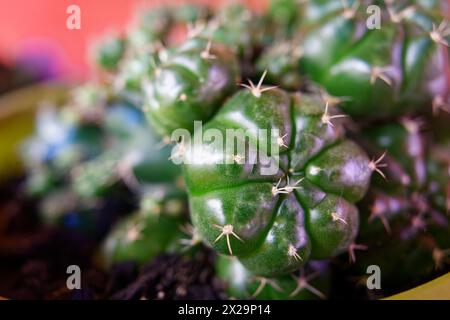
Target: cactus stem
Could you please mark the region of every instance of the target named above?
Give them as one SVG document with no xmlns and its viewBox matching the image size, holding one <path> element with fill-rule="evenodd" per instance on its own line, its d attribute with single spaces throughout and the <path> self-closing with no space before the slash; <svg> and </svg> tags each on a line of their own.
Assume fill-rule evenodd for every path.
<svg viewBox="0 0 450 320">
<path fill-rule="evenodd" d="M 297 249 L 291 244 L 289 244 L 288 249 L 288 256 L 294 258 L 294 260 L 299 261 L 303 261 L 303 260 L 299 254 L 297 253 Z"/>
<path fill-rule="evenodd" d="M 253 279 L 260 282 L 257 288 L 251 297 L 256 297 L 260 294 L 267 284 L 279 292 L 283 292 L 283 289 L 273 280 L 263 277 L 256 277 Z"/>
<path fill-rule="evenodd" d="M 205 50 L 200 53 L 201 58 L 207 60 L 212 60 L 218 58 L 215 55 L 211 54 L 210 50 L 211 50 L 212 41 L 210 40 L 209 40 L 205 49 Z"/>
<path fill-rule="evenodd" d="M 356 261 L 355 250 L 366 250 L 369 248 L 365 245 L 361 244 L 351 243 L 348 248 L 349 262 L 351 263 L 355 263 Z"/>
<path fill-rule="evenodd" d="M 444 38 L 450 35 L 450 28 L 449 21 L 445 20 L 443 20 L 439 25 L 439 26 L 434 25 L 433 23 L 433 28 L 431 32 L 430 31 L 430 36 L 433 41 L 444 46 L 449 47 L 449 42 Z"/>
<path fill-rule="evenodd" d="M 440 110 L 450 113 L 450 104 L 449 104 L 445 102 L 443 97 L 439 95 L 439 96 L 434 97 L 433 101 L 432 102 L 432 110 L 434 117 L 435 115 L 436 117 Z"/>
<path fill-rule="evenodd" d="M 345 115 L 336 115 L 330 116 L 328 108 L 329 108 L 329 102 L 326 102 L 325 109 L 325 110 L 321 118 L 322 123 L 328 125 L 332 127 L 334 127 L 334 125 L 331 120 L 339 118 L 345 118 L 349 116 Z"/>
<path fill-rule="evenodd" d="M 392 87 L 392 81 L 386 73 L 387 69 L 388 68 L 378 67 L 373 67 L 371 71 L 371 76 L 370 81 L 371 85 L 374 85 L 377 80 L 378 79 L 379 79 L 385 82 L 388 86 Z"/>
<path fill-rule="evenodd" d="M 297 295 L 301 290 L 305 289 L 309 291 L 321 299 L 326 299 L 326 296 L 320 291 L 314 287 L 308 282 L 318 276 L 319 272 L 315 272 L 309 275 L 310 276 L 305 276 L 303 271 L 301 269 L 300 273 L 300 277 L 296 277 L 295 275 L 291 275 L 296 282 L 296 287 L 292 293 L 290 295 L 291 297 Z"/>
<path fill-rule="evenodd" d="M 282 135 L 284 136 L 279 136 L 277 139 L 277 144 L 282 147 L 287 147 L 285 148 L 289 147 L 285 144 L 284 139 L 287 135 L 287 134 Z"/>
<path fill-rule="evenodd" d="M 344 18 L 348 19 L 349 20 L 354 18 L 358 9 L 360 5 L 360 1 L 355 1 L 352 5 L 352 6 L 349 5 L 348 0 L 341 0 L 341 3 L 344 9 L 342 14 Z"/>
<path fill-rule="evenodd" d="M 331 213 L 332 221 L 334 222 L 338 221 L 346 225 L 347 225 L 347 222 L 341 217 L 340 217 L 338 212 L 333 212 Z"/>
<path fill-rule="evenodd" d="M 385 157 L 387 153 L 387 151 L 385 151 L 379 158 L 375 160 L 376 159 L 371 160 L 368 165 L 371 170 L 376 172 L 382 176 L 386 181 L 387 179 L 385 175 L 380 168 L 387 167 L 387 164 L 381 162 Z"/>
<path fill-rule="evenodd" d="M 230 235 L 232 235 L 239 240 L 239 241 L 244 242 L 233 230 L 233 226 L 230 224 L 228 224 L 223 226 L 217 225 L 212 225 L 215 227 L 221 230 L 221 232 L 219 236 L 215 239 L 214 243 L 218 242 L 224 235 L 226 238 L 228 248 L 230 255 L 234 255 L 233 254 L 230 241 Z"/>
<path fill-rule="evenodd" d="M 240 84 L 241 86 L 246 88 L 250 90 L 250 91 L 256 98 L 260 98 L 262 93 L 266 91 L 272 90 L 276 88 L 278 88 L 278 86 L 274 86 L 263 88 L 261 88 L 263 81 L 267 73 L 267 70 L 265 70 L 258 83 L 255 87 L 254 83 L 252 81 L 248 79 L 249 85 L 245 84 Z"/>
</svg>

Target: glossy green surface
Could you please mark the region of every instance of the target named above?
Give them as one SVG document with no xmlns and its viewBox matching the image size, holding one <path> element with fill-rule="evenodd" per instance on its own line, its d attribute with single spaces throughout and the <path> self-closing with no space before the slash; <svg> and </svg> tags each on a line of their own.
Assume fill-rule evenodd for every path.
<svg viewBox="0 0 450 320">
<path fill-rule="evenodd" d="M 99 44 L 98 48 L 96 48 L 95 57 L 97 64 L 102 68 L 109 71 L 117 70 L 118 63 L 124 54 L 125 50 L 125 40 L 118 36 L 112 36 L 107 38 L 103 42 Z"/>
<path fill-rule="evenodd" d="M 237 3 L 231 3 L 223 7 L 217 14 L 214 19 L 209 22 L 200 32 L 201 35 L 216 42 L 220 43 L 231 49 L 243 61 L 250 61 L 257 51 L 263 44 L 267 35 L 270 35 L 272 31 L 261 16 L 257 15 L 244 5 Z"/>
<path fill-rule="evenodd" d="M 444 32 L 441 38 L 436 34 L 436 30 L 443 19 L 440 9 L 441 1 L 395 1 L 391 5 L 378 1 L 368 1 L 363 5 L 356 1 L 331 1 L 314 0 L 297 4 L 297 27 L 292 36 L 300 42 L 296 50 L 291 50 L 291 60 L 299 50 L 302 56 L 297 59 L 299 65 L 298 69 L 305 77 L 322 86 L 330 95 L 344 98 L 341 108 L 347 113 L 354 116 L 387 116 L 422 107 L 429 107 L 434 99 L 448 97 L 450 80 L 444 71 L 449 62 L 449 52 L 444 43 L 449 42 L 450 36 Z M 373 20 L 372 12 L 365 12 L 370 4 L 376 4 L 381 10 L 380 28 L 368 28 L 366 24 Z M 268 59 L 275 48 L 270 48 L 263 55 L 261 63 L 265 62 L 261 69 L 274 69 L 281 63 L 275 59 Z M 284 86 L 287 81 L 285 77 L 292 78 L 289 74 L 278 73 L 271 83 Z M 278 16 L 274 13 L 274 20 Z"/>
<path fill-rule="evenodd" d="M 157 255 L 166 252 L 172 251 L 179 246 L 178 242 L 182 235 L 180 229 L 183 219 L 179 216 L 171 216 L 164 212 L 164 207 L 162 203 L 160 208 L 161 212 L 138 212 L 134 213 L 120 221 L 109 234 L 102 245 L 101 254 L 104 263 L 108 266 L 115 263 L 126 261 L 131 261 L 142 264 L 147 262 Z"/>
<path fill-rule="evenodd" d="M 153 184 L 143 191 L 140 202 L 139 211 L 135 212 L 119 221 L 105 239 L 100 249 L 100 256 L 104 265 L 109 266 L 112 264 L 125 261 L 131 261 L 141 264 L 147 262 L 155 256 L 164 252 L 169 252 L 180 248 L 180 240 L 183 236 L 181 230 L 181 226 L 185 220 L 183 215 L 186 209 L 186 195 L 173 187 L 164 186 L 156 184 Z"/>
<path fill-rule="evenodd" d="M 220 105 L 237 86 L 238 78 L 237 62 L 234 56 L 227 48 L 202 38 L 191 38 L 178 47 L 167 53 L 167 58 L 156 66 L 155 70 L 144 84 L 144 89 L 146 96 L 143 108 L 148 117 L 151 124 L 160 135 L 170 136 L 175 129 L 184 128 L 192 131 L 195 120 L 208 120 Z"/>
<path fill-rule="evenodd" d="M 239 299 L 277 300 L 308 300 L 325 298 L 330 284 L 330 280 L 328 272 L 325 267 L 317 270 L 311 270 L 310 275 L 311 279 L 306 281 L 308 288 L 304 286 L 300 288 L 299 281 L 300 278 L 293 275 L 287 275 L 269 279 L 257 277 L 251 274 L 236 258 L 224 256 L 218 256 L 216 259 L 216 272 L 219 279 L 223 282 L 226 292 L 230 298 Z"/>
<path fill-rule="evenodd" d="M 362 198 L 367 190 L 372 171 L 369 160 L 363 150 L 354 143 L 344 138 L 342 126 L 336 118 L 326 121 L 335 110 L 325 110 L 325 102 L 316 97 L 307 95 L 291 96 L 282 90 L 272 89 L 257 97 L 248 90 L 241 90 L 228 100 L 215 117 L 202 130 L 215 129 L 226 135 L 226 129 L 249 129 L 245 145 L 247 151 L 244 155 L 215 143 L 194 141 L 193 152 L 187 151 L 184 158 L 184 174 L 189 194 L 192 221 L 204 241 L 222 254 L 234 254 L 255 275 L 270 276 L 284 274 L 297 269 L 311 258 L 320 259 L 336 255 L 346 250 L 358 233 L 358 212 L 353 203 Z M 280 139 L 269 141 L 268 137 L 258 135 L 254 129 L 264 129 L 283 138 L 279 157 L 275 154 L 274 143 L 281 143 Z M 277 169 L 267 175 L 261 169 L 263 163 L 270 163 Z M 223 160 L 232 158 L 237 154 L 247 160 L 226 164 Z M 259 152 L 261 158 L 253 165 L 250 160 Z"/>
<path fill-rule="evenodd" d="M 359 253 L 356 266 L 359 273 L 364 274 L 368 265 L 378 265 L 382 271 L 382 289 L 391 294 L 421 283 L 442 271 L 448 259 L 447 249 L 450 245 L 450 227 L 448 215 L 450 176 L 448 170 L 450 155 L 448 146 L 434 143 L 429 134 L 422 131 L 420 121 L 404 118 L 402 123 L 381 124 L 364 130 L 362 134 L 370 144 L 372 151 L 386 150 L 387 154 L 384 160 L 387 166 L 384 170 L 388 180 L 374 180 L 367 198 L 361 205 L 361 228 L 358 242 L 368 245 L 368 250 Z"/>
<path fill-rule="evenodd" d="M 257 70 L 262 74 L 267 69 L 267 80 L 271 83 L 275 83 L 283 88 L 293 90 L 298 89 L 302 83 L 302 76 L 298 70 L 298 62 L 302 53 L 298 48 L 298 43 L 295 41 L 287 41 L 285 40 L 276 42 L 265 50 L 261 56 L 257 59 L 256 66 Z"/>
</svg>

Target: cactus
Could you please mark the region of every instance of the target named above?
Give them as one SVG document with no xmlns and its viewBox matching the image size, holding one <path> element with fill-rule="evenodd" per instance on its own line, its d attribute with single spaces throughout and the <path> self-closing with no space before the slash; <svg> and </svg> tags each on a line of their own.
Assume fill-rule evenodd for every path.
<svg viewBox="0 0 450 320">
<path fill-rule="evenodd" d="M 95 58 L 94 58 L 97 65 L 104 70 L 112 72 L 117 69 L 118 63 L 123 56 L 125 52 L 126 45 L 125 40 L 123 37 L 116 35 L 110 35 L 100 42 L 94 50 Z"/>
<path fill-rule="evenodd" d="M 388 165 L 384 171 L 389 182 L 380 185 L 380 181 L 375 180 L 369 191 L 369 197 L 361 203 L 362 220 L 360 236 L 358 241 L 367 245 L 369 250 L 360 254 L 356 269 L 361 275 L 369 265 L 379 265 L 382 271 L 382 291 L 388 294 L 420 283 L 437 271 L 443 271 L 448 259 L 450 242 L 448 236 L 450 229 L 447 212 L 450 204 L 449 181 L 449 173 L 450 157 L 445 146 L 434 145 L 427 140 L 426 135 L 422 132 L 419 120 L 406 118 L 400 123 L 391 123 L 366 129 L 363 133 L 373 151 L 387 150 L 387 155 L 385 161 Z"/>
<path fill-rule="evenodd" d="M 154 48 L 155 52 L 148 52 L 142 53 L 138 52 L 130 55 L 130 56 L 123 59 L 119 64 L 117 76 L 113 79 L 113 83 L 112 85 L 115 91 L 125 99 L 136 105 L 141 105 L 143 102 L 142 83 L 145 78 L 154 71 L 154 67 L 156 64 L 157 59 L 156 48 Z"/>
<path fill-rule="evenodd" d="M 336 115 L 323 100 L 310 95 L 292 96 L 281 90 L 261 86 L 262 78 L 257 86 L 252 85 L 230 98 L 204 130 L 211 128 L 218 130 L 225 135 L 225 129 L 249 129 L 249 141 L 246 145 L 250 156 L 269 148 L 267 139 L 259 136 L 253 129 L 267 129 L 273 135 L 278 130 L 276 144 L 281 148 L 279 160 L 269 154 L 256 165 L 250 165 L 247 154 L 235 154 L 235 150 L 225 149 L 214 144 L 194 142 L 192 148 L 203 152 L 189 152 L 189 145 L 184 155 L 184 174 L 189 195 L 192 221 L 204 241 L 222 254 L 236 255 L 244 266 L 257 276 L 274 276 L 284 274 L 297 269 L 310 259 L 321 259 L 333 256 L 356 247 L 353 243 L 358 231 L 358 211 L 353 203 L 361 199 L 367 190 L 372 172 L 378 169 L 375 162 L 368 159 L 364 151 L 353 142 L 344 138 L 343 129 L 338 120 L 343 115 Z M 266 176 L 259 171 L 263 161 L 274 163 L 278 166 L 276 173 Z M 226 164 L 229 159 L 233 159 L 234 163 Z"/>
<path fill-rule="evenodd" d="M 302 84 L 302 77 L 298 70 L 298 61 L 302 54 L 301 49 L 295 41 L 281 40 L 283 41 L 276 41 L 272 46 L 268 47 L 258 59 L 256 63 L 256 70 L 261 73 L 267 70 L 268 74 L 267 79 L 269 83 L 277 83 L 283 88 L 291 90 L 299 90 Z"/>
<path fill-rule="evenodd" d="M 180 241 L 182 234 L 180 228 L 184 220 L 183 213 L 186 207 L 185 201 L 183 193 L 178 193 L 159 188 L 153 188 L 150 194 L 144 194 L 141 201 L 140 210 L 122 219 L 113 229 L 104 241 L 102 245 L 100 254 L 102 262 L 105 266 L 110 266 L 115 263 L 126 261 L 133 261 L 140 264 L 147 262 L 160 253 L 180 250 Z"/>
<path fill-rule="evenodd" d="M 189 24 L 191 26 L 197 22 L 202 21 L 206 21 L 210 19 L 212 14 L 211 10 L 207 7 L 200 4 L 187 3 L 177 6 L 173 11 L 173 18 L 177 23 L 186 24 L 188 28 Z"/>
<path fill-rule="evenodd" d="M 237 65 L 234 55 L 226 48 L 201 38 L 191 38 L 178 47 L 167 53 L 165 61 L 157 65 L 153 73 L 145 83 L 144 88 L 146 94 L 145 103 L 143 109 L 157 132 L 162 135 L 170 135 L 173 130 L 180 128 L 192 129 L 195 120 L 208 120 L 224 100 L 234 89 L 238 80 Z"/>
<path fill-rule="evenodd" d="M 87 83 L 74 89 L 71 99 L 60 109 L 41 109 L 36 121 L 36 133 L 22 145 L 22 157 L 29 173 L 26 183 L 28 193 L 39 198 L 39 212 L 43 223 L 77 231 L 97 239 L 104 235 L 118 212 L 110 212 L 105 216 L 103 206 L 116 202 L 116 208 L 130 208 L 130 199 L 150 185 L 157 185 L 161 187 L 175 189 L 180 177 L 180 170 L 169 161 L 170 151 L 167 146 L 162 145 L 152 129 L 148 125 L 143 113 L 135 107 L 121 101 L 120 97 L 113 96 L 108 86 L 100 86 L 94 83 Z"/>
<path fill-rule="evenodd" d="M 148 9 L 136 17 L 134 22 L 129 29 L 126 35 L 126 41 L 127 43 L 125 53 L 122 58 L 117 63 L 117 74 L 112 80 L 112 85 L 117 95 L 121 96 L 136 105 L 143 105 L 143 99 L 142 84 L 147 77 L 154 73 L 156 66 L 161 63 L 158 54 L 164 51 L 164 46 L 171 45 L 172 39 L 172 33 L 180 32 L 178 29 L 184 30 L 189 28 L 199 21 L 207 21 L 210 16 L 210 12 L 208 8 L 200 5 L 189 4 L 186 4 L 175 7 L 177 8 L 164 7 Z"/>
<path fill-rule="evenodd" d="M 271 0 L 269 4 L 268 13 L 267 11 L 268 20 L 273 27 L 281 34 L 287 36 L 291 36 L 296 30 L 300 22 L 299 20 L 301 16 L 299 11 L 300 7 L 301 1 L 295 0 Z"/>
<path fill-rule="evenodd" d="M 265 41 L 267 26 L 264 21 L 263 17 L 257 15 L 244 6 L 239 4 L 234 4 L 223 7 L 207 24 L 201 22 L 190 31 L 194 34 L 199 34 L 214 41 L 225 45 L 230 48 L 243 60 L 251 61 L 257 51 L 261 48 Z"/>
<path fill-rule="evenodd" d="M 290 275 L 286 275 L 271 279 L 255 276 L 250 273 L 235 257 L 219 256 L 216 261 L 216 272 L 218 277 L 224 284 L 226 292 L 230 298 L 239 299 L 247 299 L 251 298 L 265 300 L 302 300 L 325 299 L 329 289 L 330 281 L 330 275 L 326 263 L 310 263 L 307 268 L 308 274 L 302 269 L 300 276 Z"/>
<path fill-rule="evenodd" d="M 30 172 L 27 184 L 27 188 L 30 193 L 37 196 L 41 196 L 54 189 L 64 181 L 66 171 L 76 164 L 93 157 L 97 154 L 100 143 L 101 131 L 97 125 L 88 123 L 75 123 L 67 116 L 66 109 L 59 111 L 47 108 L 40 111 L 36 119 L 36 134 L 25 142 L 22 146 L 22 158 L 26 167 Z"/>
<path fill-rule="evenodd" d="M 60 110 L 42 112 L 37 119 L 37 132 L 23 147 L 28 173 L 28 193 L 40 196 L 39 209 L 44 223 L 85 232 L 100 240 L 119 216 L 125 213 L 104 240 L 99 253 L 106 267 L 125 261 L 143 264 L 159 254 L 172 251 L 184 252 L 180 245 L 193 246 L 203 242 L 219 253 L 216 266 L 217 275 L 231 298 L 282 299 L 322 298 L 330 291 L 329 262 L 347 268 L 348 275 L 365 273 L 367 265 L 376 264 L 382 268 L 384 293 L 390 293 L 447 270 L 449 239 L 448 211 L 450 206 L 448 118 L 432 119 L 434 140 L 422 133 L 414 114 L 429 116 L 431 106 L 433 113 L 448 109 L 450 80 L 443 70 L 448 69 L 449 27 L 439 12 L 440 1 L 373 1 L 273 0 L 266 15 L 258 15 L 239 5 L 228 6 L 215 13 L 202 6 L 188 5 L 176 8 L 165 7 L 142 11 L 124 35 L 113 35 L 97 49 L 95 58 L 100 70 L 100 83 L 88 83 L 74 90 L 73 98 Z M 184 229 L 192 238 L 182 239 L 180 227 L 186 222 L 186 196 L 179 169 L 168 160 L 182 159 L 192 225 Z M 382 10 L 380 31 L 366 29 L 367 7 L 376 3 Z M 184 129 L 171 155 L 167 138 L 178 129 Z M 365 121 L 342 120 L 348 116 L 339 113 L 338 105 L 345 113 Z M 119 203 L 120 210 L 105 210 L 110 201 Z M 186 40 L 173 40 L 187 28 Z M 248 83 L 238 90 L 240 79 L 248 77 Z M 364 249 L 355 263 L 355 249 Z M 402 119 L 400 124 L 389 122 L 397 117 Z M 345 259 L 334 258 L 347 251 Z M 198 130 L 196 121 L 206 124 Z M 315 278 L 316 270 L 324 271 Z"/>
<path fill-rule="evenodd" d="M 164 183 L 173 184 L 180 176 L 179 168 L 169 161 L 170 151 L 168 147 L 160 144 L 153 131 L 147 124 L 144 116 L 141 111 L 132 106 L 120 104 L 109 106 L 104 119 L 104 125 L 105 133 L 108 139 L 108 149 L 96 158 L 82 163 L 74 168 L 72 176 L 73 187 L 78 195 L 85 198 L 92 198 L 105 196 L 121 186 L 126 186 L 133 190 L 138 191 L 147 184 Z"/>
<path fill-rule="evenodd" d="M 449 54 L 447 48 L 450 34 L 448 24 L 438 12 L 443 1 L 401 1 L 381 3 L 377 1 L 362 2 L 357 0 L 335 1 L 312 0 L 298 4 L 300 26 L 294 34 L 294 43 L 300 43 L 294 52 L 301 52 L 301 57 L 297 59 L 300 72 L 325 88 L 331 95 L 343 98 L 341 109 L 352 116 L 383 116 L 397 114 L 422 107 L 429 107 L 432 103 L 437 107 L 443 107 L 448 103 L 450 78 L 443 71 L 448 66 Z M 369 4 L 378 4 L 381 8 L 381 29 L 370 29 L 365 26 L 368 18 L 366 11 Z M 273 64 L 278 64 L 276 60 L 262 58 Z M 282 83 L 282 73 L 277 83 Z M 271 55 L 271 48 L 264 55 Z M 266 69 L 274 68 L 267 64 Z"/>
</svg>

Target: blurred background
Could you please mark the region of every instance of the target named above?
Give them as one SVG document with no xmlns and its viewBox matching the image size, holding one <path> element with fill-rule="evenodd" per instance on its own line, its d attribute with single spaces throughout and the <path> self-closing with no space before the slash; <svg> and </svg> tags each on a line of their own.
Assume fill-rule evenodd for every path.
<svg viewBox="0 0 450 320">
<path fill-rule="evenodd" d="M 108 0 L 18 0 L 12 1 L 0 0 L 0 64 L 7 65 L 20 65 L 39 78 L 59 78 L 80 80 L 89 77 L 89 50 L 94 40 L 112 31 L 122 32 L 130 20 L 136 8 L 142 6 L 168 4 L 199 3 L 218 6 L 231 2 L 239 2 L 244 3 L 256 11 L 264 10 L 267 4 L 267 0 L 246 0 L 241 1 L 219 0 L 214 1 L 202 0 L 193 1 L 173 0 L 116 0 L 112 1 Z M 70 5 L 79 5 L 81 12 L 81 30 L 69 30 L 66 26 L 66 21 L 69 16 L 66 11 Z"/>
</svg>

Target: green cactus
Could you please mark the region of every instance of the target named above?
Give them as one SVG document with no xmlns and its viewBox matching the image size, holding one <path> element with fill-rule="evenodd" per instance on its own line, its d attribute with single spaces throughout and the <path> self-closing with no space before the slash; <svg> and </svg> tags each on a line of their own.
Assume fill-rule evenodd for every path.
<svg viewBox="0 0 450 320">
<path fill-rule="evenodd" d="M 114 35 L 110 35 L 104 39 L 101 43 L 99 43 L 95 49 L 95 61 L 97 65 L 101 68 L 106 71 L 113 71 L 117 70 L 118 63 L 123 56 L 125 52 L 126 44 L 124 39 L 122 36 Z"/>
<path fill-rule="evenodd" d="M 129 28 L 127 30 L 124 40 L 124 49 L 123 55 L 119 57 L 115 62 L 115 70 L 122 63 L 120 58 L 125 59 L 156 52 L 155 51 L 158 47 L 165 43 L 166 37 L 169 34 L 174 22 L 173 11 L 170 7 L 162 6 L 161 7 L 151 8 L 139 8 L 136 13 Z M 109 54 L 113 55 L 113 51 Z"/>
<path fill-rule="evenodd" d="M 448 118 L 429 119 L 431 106 L 434 114 L 450 105 L 450 78 L 442 71 L 448 69 L 449 24 L 443 21 L 439 0 L 393 1 L 273 0 L 266 15 L 257 14 L 240 5 L 231 5 L 212 13 L 208 8 L 196 5 L 141 10 L 124 35 L 112 35 L 95 51 L 95 60 L 100 69 L 100 83 L 89 82 L 75 89 L 72 98 L 61 110 L 45 111 L 38 116 L 36 133 L 22 148 L 28 174 L 27 192 L 40 197 L 39 210 L 43 223 L 80 231 L 101 240 L 115 219 L 121 218 L 98 250 L 105 267 L 128 260 L 142 265 L 163 252 L 183 252 L 181 245 L 192 247 L 202 241 L 217 251 L 216 272 L 230 298 L 295 299 L 323 298 L 331 291 L 329 261 L 318 263 L 317 259 L 332 259 L 334 268 L 345 267 L 347 276 L 366 274 L 368 264 L 381 266 L 383 293 L 388 295 L 448 270 L 450 196 Z M 367 7 L 373 3 L 381 8 L 381 30 L 367 28 Z M 179 169 L 169 159 L 182 161 L 192 225 L 186 225 L 188 204 Z M 433 132 L 423 135 L 419 121 L 410 119 L 417 113 L 432 124 Z M 171 154 L 167 143 L 173 132 L 181 133 Z M 336 106 L 363 122 L 344 121 Z M 174 46 L 174 36 L 187 29 L 186 39 Z M 347 250 L 351 264 L 334 258 Z M 249 84 L 240 84 L 244 89 L 237 91 L 241 78 L 249 77 Z M 355 249 L 364 249 L 355 262 Z M 401 123 L 387 122 L 399 115 Z M 182 239 L 182 230 L 193 238 Z M 113 211 L 106 206 L 115 200 Z M 274 86 L 263 86 L 264 79 Z"/>
<path fill-rule="evenodd" d="M 269 3 L 269 7 L 266 14 L 266 19 L 272 28 L 276 30 L 274 33 L 276 37 L 283 37 L 281 38 L 291 37 L 295 36 L 298 29 L 301 24 L 303 18 L 301 13 L 302 5 L 303 0 L 270 0 Z M 323 2 L 324 7 L 325 6 L 325 2 Z"/>
<path fill-rule="evenodd" d="M 236 255 L 244 266 L 256 275 L 265 276 L 281 275 L 297 269 L 310 259 L 321 259 L 333 256 L 351 248 L 358 231 L 358 211 L 353 203 L 361 199 L 367 190 L 372 172 L 377 167 L 355 143 L 344 138 L 342 125 L 337 122 L 340 115 L 335 115 L 321 99 L 310 95 L 292 96 L 281 90 L 261 86 L 262 78 L 258 86 L 251 85 L 248 90 L 243 90 L 231 97 L 214 118 L 202 130 L 214 129 L 225 134 L 226 129 L 247 129 L 248 140 L 245 144 L 249 154 L 236 154 L 234 149 L 224 148 L 218 144 L 194 141 L 191 152 L 187 147 L 184 156 L 184 174 L 190 198 L 191 218 L 202 239 L 220 253 Z M 267 136 L 260 137 L 254 129 L 267 129 L 272 136 L 277 134 L 275 141 L 268 142 Z M 275 165 L 276 169 L 267 176 L 261 171 L 262 163 Z M 249 159 L 259 151 L 263 158 L 255 165 L 249 164 Z M 280 149 L 279 159 L 270 153 L 275 143 Z"/>
<path fill-rule="evenodd" d="M 270 279 L 252 275 L 235 257 L 222 256 L 218 256 L 216 260 L 216 270 L 218 278 L 224 283 L 226 293 L 230 298 L 239 299 L 247 299 L 251 298 L 263 300 L 300 300 L 325 299 L 330 285 L 330 276 L 329 271 L 324 264 L 317 264 L 317 269 L 308 266 L 309 274 L 306 275 L 302 269 L 300 276 L 290 275 L 286 275 Z"/>
<path fill-rule="evenodd" d="M 169 252 L 181 249 L 180 240 L 182 237 L 181 227 L 184 221 L 183 214 L 186 207 L 184 193 L 176 193 L 156 187 L 151 189 L 151 193 L 143 196 L 141 201 L 140 210 L 124 218 L 116 225 L 103 242 L 99 252 L 103 266 L 110 266 L 115 263 L 126 261 L 131 261 L 141 264 L 147 262 L 157 255 L 165 252 Z"/>
<path fill-rule="evenodd" d="M 131 102 L 136 105 L 140 105 L 143 103 L 142 84 L 143 80 L 150 74 L 153 72 L 158 58 L 156 52 L 147 52 L 143 53 L 136 53 L 125 58 L 120 63 L 117 75 L 113 81 L 113 86 L 118 95 L 120 95 Z"/>
<path fill-rule="evenodd" d="M 153 73 L 144 84 L 144 89 L 146 94 L 145 103 L 143 109 L 149 118 L 152 125 L 159 134 L 169 136 L 175 129 L 184 128 L 192 130 L 195 120 L 208 120 L 228 95 L 233 92 L 238 81 L 237 63 L 233 54 L 225 48 L 202 38 L 191 38 L 176 48 L 167 53 L 167 57 L 161 64 L 157 65 Z"/>
<path fill-rule="evenodd" d="M 64 181 L 67 171 L 78 163 L 96 156 L 101 142 L 102 131 L 97 125 L 89 123 L 78 123 L 66 115 L 67 108 L 61 111 L 47 108 L 40 111 L 37 116 L 36 121 L 36 134 L 24 142 L 21 148 L 21 155 L 25 166 L 30 173 L 28 179 L 26 188 L 32 195 L 41 196 L 56 188 Z"/>
<path fill-rule="evenodd" d="M 356 0 L 336 1 L 313 0 L 297 4 L 300 24 L 294 35 L 294 43 L 301 43 L 294 52 L 301 52 L 301 56 L 298 60 L 300 71 L 313 81 L 321 85 L 332 95 L 343 98 L 341 107 L 346 113 L 356 116 L 383 116 L 396 114 L 419 107 L 429 107 L 432 103 L 442 105 L 449 99 L 449 85 L 450 81 L 443 71 L 449 58 L 447 47 L 450 33 L 447 25 L 439 11 L 442 1 L 400 1 L 383 3 L 378 1 L 361 2 Z M 370 29 L 365 25 L 369 17 L 366 11 L 370 4 L 377 4 L 381 9 L 381 29 Z M 276 60 L 261 58 L 269 64 L 264 68 L 271 69 L 270 64 L 278 64 Z M 280 74 L 277 83 L 282 83 L 283 74 Z M 270 48 L 263 56 L 272 54 Z"/>
<path fill-rule="evenodd" d="M 435 272 L 443 269 L 448 259 L 450 242 L 448 236 L 450 229 L 447 212 L 450 204 L 449 181 L 449 173 L 450 157 L 448 152 L 442 152 L 442 146 L 433 145 L 421 131 L 420 122 L 406 117 L 401 124 L 390 123 L 369 128 L 362 132 L 367 139 L 369 148 L 378 152 L 383 149 L 387 151 L 385 172 L 388 182 L 375 180 L 369 191 L 369 196 L 360 206 L 362 214 L 360 235 L 358 241 L 367 245 L 369 250 L 360 254 L 356 267 L 359 273 L 364 273 L 368 265 L 379 265 L 382 271 L 382 290 L 388 294 L 419 284 Z"/>
<path fill-rule="evenodd" d="M 192 25 L 200 21 L 206 21 L 210 19 L 212 13 L 210 9 L 206 6 L 198 4 L 186 3 L 173 8 L 173 19 L 178 23 Z"/>
<path fill-rule="evenodd" d="M 258 59 L 256 63 L 256 70 L 261 73 L 267 70 L 268 72 L 267 80 L 271 83 L 275 83 L 285 89 L 294 90 L 300 89 L 302 82 L 302 77 L 298 71 L 298 62 L 302 54 L 301 49 L 295 41 L 284 40 L 275 42 L 272 46 L 268 47 Z"/>
<path fill-rule="evenodd" d="M 109 107 L 103 121 L 105 135 L 108 139 L 108 148 L 99 156 L 89 161 L 81 163 L 73 169 L 72 180 L 74 191 L 80 196 L 86 198 L 101 197 L 111 193 L 118 186 L 125 185 L 132 189 L 139 190 L 144 184 L 165 183 L 175 183 L 180 176 L 180 170 L 169 160 L 170 148 L 161 144 L 154 132 L 147 124 L 141 111 L 130 105 L 118 104 Z"/>
<path fill-rule="evenodd" d="M 233 4 L 223 7 L 208 23 L 198 25 L 191 31 L 195 34 L 197 33 L 216 42 L 223 44 L 231 49 L 243 60 L 251 61 L 257 50 L 261 48 L 265 41 L 265 36 L 267 29 L 264 19 L 260 16 L 255 14 L 243 5 L 237 4 Z"/>
</svg>

